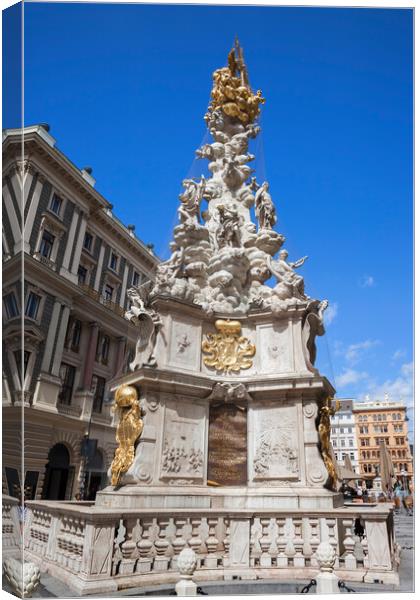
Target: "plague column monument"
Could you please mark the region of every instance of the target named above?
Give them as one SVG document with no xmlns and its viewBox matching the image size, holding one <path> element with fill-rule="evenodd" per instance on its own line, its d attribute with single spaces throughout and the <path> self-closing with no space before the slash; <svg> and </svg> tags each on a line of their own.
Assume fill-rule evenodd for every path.
<svg viewBox="0 0 420 600">
<path fill-rule="evenodd" d="M 341 495 L 335 494 L 337 480 L 328 440 L 323 450 L 317 430 L 321 412 L 335 391 L 315 367 L 315 336 L 324 334 L 323 313 L 328 303 L 310 298 L 305 292 L 303 277 L 297 272 L 307 257 L 291 262 L 284 247 L 285 237 L 273 229 L 277 217 L 268 182 L 257 182 L 250 165 L 255 157 L 248 150 L 249 141 L 260 133 L 256 122 L 264 99 L 260 91 L 253 94 L 239 44 L 229 53 L 228 66 L 214 71 L 212 100 L 205 118 L 214 141 L 196 150 L 197 157 L 208 162 L 209 176 L 184 180 L 178 213 L 179 221 L 174 230 L 171 257 L 159 266 L 155 286 L 149 283 L 128 291 L 133 304 L 127 316 L 139 327 L 139 338 L 131 374 L 117 383 L 136 387 L 144 413 L 144 434 L 136 442 L 136 454 L 127 470 L 121 471 L 121 460 L 111 475 L 112 485 L 98 495 L 98 506 L 136 507 L 141 506 L 205 506 L 331 508 L 341 502 Z M 273 276 L 277 282 L 272 288 L 265 283 Z"/>
<path fill-rule="evenodd" d="M 264 99 L 261 92 L 252 92 L 241 48 L 237 42 L 228 57 L 228 66 L 214 71 L 210 105 L 205 119 L 213 141 L 195 151 L 203 166 L 201 177 L 184 180 L 169 259 L 159 265 L 156 280 L 128 291 L 131 302 L 127 317 L 138 326 L 138 342 L 130 373 L 114 381 L 118 447 L 109 474 L 109 486 L 97 494 L 95 505 L 33 500 L 25 542 L 27 557 L 83 594 L 178 581 L 186 548 L 190 556 L 197 555 L 196 581 L 266 578 L 292 580 L 314 577 L 318 569 L 316 550 L 323 541 L 333 546 L 337 574 L 347 580 L 397 582 L 398 547 L 394 544 L 392 512 L 388 505 L 344 506 L 334 455 L 330 443 L 330 418 L 336 409 L 333 387 L 315 368 L 316 337 L 324 334 L 323 314 L 329 303 L 309 297 L 299 270 L 307 258 L 288 257 L 284 236 L 274 229 L 277 217 L 268 182 L 255 180 L 251 166 L 254 157 L 249 151 L 249 142 L 259 134 L 258 117 Z M 356 517 L 364 520 L 366 536 L 360 540 L 353 535 Z"/>
</svg>

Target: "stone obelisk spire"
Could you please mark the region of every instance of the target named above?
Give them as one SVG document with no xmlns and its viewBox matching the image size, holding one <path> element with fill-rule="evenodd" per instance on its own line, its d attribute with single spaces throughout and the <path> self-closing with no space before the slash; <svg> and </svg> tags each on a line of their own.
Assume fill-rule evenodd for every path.
<svg viewBox="0 0 420 600">
<path fill-rule="evenodd" d="M 160 265 L 152 295 L 169 295 L 201 305 L 206 312 L 228 315 L 246 315 L 251 308 L 270 309 L 276 313 L 286 310 L 290 305 L 314 303 L 305 295 L 303 279 L 294 270 L 302 265 L 306 257 L 294 262 L 287 262 L 287 253 L 284 249 L 277 260 L 272 259 L 284 243 L 284 236 L 273 229 L 276 222 L 276 213 L 267 182 L 257 183 L 250 165 L 255 157 L 248 152 L 249 140 L 257 136 L 260 130 L 257 122 L 261 106 L 265 101 L 260 90 L 254 93 L 250 85 L 242 48 L 237 40 L 228 55 L 228 65 L 214 71 L 210 105 L 204 118 L 214 141 L 199 148 L 195 153 L 199 158 L 208 160 L 211 176 L 184 180 L 178 213 L 179 223 L 174 229 L 171 258 Z M 274 289 L 264 284 L 273 275 L 279 280 Z M 251 217 L 250 208 L 255 207 L 256 224 Z"/>
</svg>

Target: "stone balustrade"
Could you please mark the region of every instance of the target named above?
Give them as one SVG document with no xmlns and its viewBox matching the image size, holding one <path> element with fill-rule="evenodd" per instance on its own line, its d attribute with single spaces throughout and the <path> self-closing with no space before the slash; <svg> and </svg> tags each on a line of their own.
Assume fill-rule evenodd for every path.
<svg viewBox="0 0 420 600">
<path fill-rule="evenodd" d="M 225 509 L 132 509 L 123 511 L 68 502 L 30 501 L 31 517 L 25 543 L 27 556 L 53 575 L 62 579 L 79 593 L 103 593 L 128 587 L 176 582 L 178 578 L 177 559 L 183 549 L 190 546 L 197 554 L 197 569 L 195 575 L 197 581 L 239 578 L 258 579 L 306 580 L 315 576 L 319 568 L 315 555 L 320 542 L 329 542 L 337 552 L 335 569 L 339 577 L 351 581 L 398 583 L 392 511 L 389 505 L 341 507 L 327 511 L 320 509 L 271 510 Z M 354 534 L 354 520 L 361 517 L 365 527 L 365 536 L 360 540 Z"/>
<path fill-rule="evenodd" d="M 17 556 L 20 554 L 21 542 L 21 535 L 18 510 L 19 504 L 18 499 L 3 494 L 2 501 L 2 549 L 4 557 L 13 556 Z"/>
</svg>

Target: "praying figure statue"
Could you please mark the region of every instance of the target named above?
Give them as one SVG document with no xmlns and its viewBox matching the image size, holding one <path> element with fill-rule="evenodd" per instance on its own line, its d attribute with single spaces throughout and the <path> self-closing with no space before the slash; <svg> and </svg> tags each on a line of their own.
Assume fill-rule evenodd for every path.
<svg viewBox="0 0 420 600">
<path fill-rule="evenodd" d="M 261 186 L 257 186 L 255 178 L 253 178 L 251 184 L 253 189 L 256 190 L 255 199 L 255 213 L 258 220 L 260 229 L 272 229 L 277 220 L 275 212 L 275 207 L 270 194 L 268 193 L 269 186 L 268 182 L 264 182 Z"/>
<path fill-rule="evenodd" d="M 187 179 L 182 182 L 185 189 L 183 193 L 178 196 L 181 201 L 181 204 L 178 211 L 179 220 L 184 223 L 198 223 L 200 214 L 200 207 L 203 196 L 205 190 L 206 180 L 204 176 L 201 176 L 199 183 L 193 179 Z"/>
<path fill-rule="evenodd" d="M 224 205 L 219 205 L 217 208 L 219 212 L 219 226 L 216 232 L 216 239 L 220 247 L 226 246 L 235 247 L 240 247 L 240 218 L 237 212 L 234 208 L 230 208 Z"/>
</svg>

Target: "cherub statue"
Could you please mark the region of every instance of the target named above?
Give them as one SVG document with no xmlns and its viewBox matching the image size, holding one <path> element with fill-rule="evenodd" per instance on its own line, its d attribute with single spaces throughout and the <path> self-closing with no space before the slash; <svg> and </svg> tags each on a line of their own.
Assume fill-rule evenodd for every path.
<svg viewBox="0 0 420 600">
<path fill-rule="evenodd" d="M 199 183 L 193 179 L 185 179 L 182 183 L 185 189 L 183 193 L 178 196 L 181 201 L 181 205 L 178 209 L 179 220 L 184 223 L 198 223 L 200 214 L 200 205 L 205 189 L 206 181 L 204 176 L 201 176 Z"/>
<path fill-rule="evenodd" d="M 301 299 L 306 299 L 306 296 L 304 292 L 304 281 L 303 277 L 296 274 L 294 270 L 304 264 L 308 257 L 306 256 L 294 262 L 287 263 L 288 252 L 286 250 L 282 250 L 279 255 L 279 260 L 275 261 L 269 256 L 267 260 L 269 268 L 273 275 L 278 279 L 279 283 L 285 286 L 289 289 L 291 296 Z M 275 291 L 278 286 L 276 286 Z"/>
<path fill-rule="evenodd" d="M 251 181 L 252 190 L 256 191 L 255 198 L 255 213 L 259 223 L 260 229 L 272 229 L 277 220 L 275 212 L 275 207 L 270 194 L 268 193 L 269 186 L 268 182 L 264 182 L 261 186 L 258 187 L 254 176 Z"/>
</svg>

